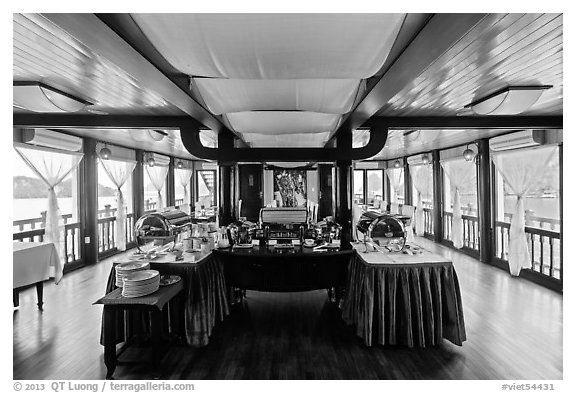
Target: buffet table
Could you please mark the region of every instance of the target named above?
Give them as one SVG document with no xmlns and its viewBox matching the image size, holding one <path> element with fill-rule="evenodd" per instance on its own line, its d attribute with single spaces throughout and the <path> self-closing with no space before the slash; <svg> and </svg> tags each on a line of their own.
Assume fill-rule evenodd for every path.
<svg viewBox="0 0 576 393">
<path fill-rule="evenodd" d="M 342 307 L 342 317 L 347 324 L 355 326 L 357 335 L 361 337 L 368 347 L 374 344 L 385 345 L 404 345 L 410 347 L 426 347 L 440 344 L 444 338 L 459 346 L 466 340 L 461 297 L 457 276 L 451 261 L 426 251 L 418 255 L 409 255 L 401 253 L 384 253 L 378 252 L 364 253 L 365 245 L 353 245 L 357 252 L 351 260 L 345 297 Z"/>
<path fill-rule="evenodd" d="M 13 242 L 13 299 L 15 308 L 19 305 L 19 299 L 18 288 L 24 287 L 32 284 L 36 284 L 38 297 L 38 307 L 42 310 L 43 298 L 43 281 L 47 280 L 52 277 L 56 278 L 54 283 L 58 284 L 62 278 L 62 267 L 54 243 L 23 242 Z"/>
<path fill-rule="evenodd" d="M 351 258 L 355 254 L 355 250 L 340 250 L 337 245 L 336 248 L 319 250 L 314 251 L 312 247 L 296 245 L 292 248 L 286 249 L 276 249 L 272 246 L 254 246 L 250 248 L 234 248 L 213 250 L 214 257 L 221 262 L 224 268 L 226 282 L 230 287 L 253 290 L 275 292 L 288 292 L 305 291 L 345 286 L 348 267 Z"/>
<path fill-rule="evenodd" d="M 150 268 L 159 271 L 161 275 L 176 275 L 181 276 L 184 286 L 182 299 L 176 299 L 166 312 L 168 333 L 172 335 L 185 338 L 187 344 L 193 346 L 203 346 L 208 344 L 209 337 L 213 328 L 218 321 L 222 321 L 229 312 L 226 286 L 222 266 L 211 253 L 190 253 L 184 252 L 184 260 L 176 261 L 174 255 L 170 254 L 150 261 Z M 128 324 L 126 331 L 128 335 L 139 333 L 148 333 L 148 320 L 146 315 L 141 315 L 136 312 L 131 312 L 126 319 L 121 315 L 115 315 L 115 332 L 101 335 L 101 344 L 105 345 L 105 336 L 117 343 L 124 341 L 124 321 Z M 111 269 L 105 293 L 111 293 L 115 288 L 115 265 L 120 262 L 126 262 L 133 259 L 129 258 L 122 260 L 118 260 Z"/>
</svg>

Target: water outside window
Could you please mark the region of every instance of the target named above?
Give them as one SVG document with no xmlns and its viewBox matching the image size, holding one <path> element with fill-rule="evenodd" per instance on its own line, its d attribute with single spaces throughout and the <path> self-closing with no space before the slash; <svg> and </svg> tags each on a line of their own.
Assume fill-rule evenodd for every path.
<svg viewBox="0 0 576 393">
<path fill-rule="evenodd" d="M 365 204 L 364 195 L 364 186 L 365 188 L 364 179 L 364 170 L 354 170 L 353 178 L 354 190 L 354 203 L 361 205 Z"/>
</svg>

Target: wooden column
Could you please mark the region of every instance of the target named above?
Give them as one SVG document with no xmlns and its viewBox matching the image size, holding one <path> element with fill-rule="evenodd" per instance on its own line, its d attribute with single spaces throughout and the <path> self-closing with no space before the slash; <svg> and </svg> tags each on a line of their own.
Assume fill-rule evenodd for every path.
<svg viewBox="0 0 576 393">
<path fill-rule="evenodd" d="M 408 205 L 412 205 L 412 183 L 410 173 L 409 165 L 407 161 L 407 157 L 404 157 L 404 204 Z"/>
<path fill-rule="evenodd" d="M 219 197 L 219 203 L 218 210 L 220 225 L 226 225 L 226 226 L 235 221 L 236 214 L 235 210 L 236 200 L 236 174 L 234 168 L 235 163 L 227 161 L 219 161 L 219 183 L 218 187 Z M 229 133 L 222 132 L 218 134 L 218 148 L 224 149 L 226 150 L 234 148 L 234 137 Z"/>
<path fill-rule="evenodd" d="M 169 170 L 168 170 L 166 186 L 167 187 L 166 194 L 166 206 L 175 206 L 175 175 L 174 171 L 175 165 L 175 158 L 170 156 Z"/>
<path fill-rule="evenodd" d="M 443 206 L 443 182 L 440 161 L 440 154 L 439 150 L 434 150 L 432 153 L 433 177 L 433 208 L 434 210 L 432 220 L 433 218 L 434 234 L 434 241 L 438 243 L 442 242 L 443 234 L 442 216 Z"/>
<path fill-rule="evenodd" d="M 341 243 L 343 249 L 350 249 L 352 238 L 352 164 L 351 160 L 336 160 L 337 191 L 336 204 L 336 221 L 342 226 Z M 339 150 L 344 152 L 352 148 L 352 134 L 351 130 L 342 130 L 337 137 L 337 146 Z"/>
<path fill-rule="evenodd" d="M 132 175 L 132 194 L 133 200 L 134 222 L 140 217 L 144 214 L 144 167 L 143 160 L 144 152 L 141 150 L 136 150 L 136 159 L 137 163 Z"/>
<path fill-rule="evenodd" d="M 233 208 L 234 206 L 234 188 L 233 165 L 230 163 L 225 163 L 223 164 L 219 164 L 219 208 L 218 206 L 219 221 L 221 226 L 226 226 L 235 221 Z"/>
<path fill-rule="evenodd" d="M 563 216 L 563 201 L 564 197 L 563 196 L 563 144 L 560 144 L 559 147 L 559 193 L 560 201 L 559 199 L 560 207 L 559 205 L 560 219 L 560 280 L 561 286 L 563 289 L 563 221 L 564 223 Z"/>
<path fill-rule="evenodd" d="M 480 261 L 486 263 L 491 262 L 493 251 L 492 211 L 491 196 L 491 166 L 489 150 L 489 139 L 482 139 L 477 142 L 478 147 L 477 160 L 478 204 L 479 238 Z"/>
<path fill-rule="evenodd" d="M 80 208 L 82 251 L 82 258 L 85 264 L 96 264 L 98 261 L 98 177 L 97 163 L 96 140 L 89 138 L 84 138 L 83 146 L 84 152 L 84 156 L 81 164 L 80 177 L 80 193 L 82 196 L 80 199 Z"/>
</svg>

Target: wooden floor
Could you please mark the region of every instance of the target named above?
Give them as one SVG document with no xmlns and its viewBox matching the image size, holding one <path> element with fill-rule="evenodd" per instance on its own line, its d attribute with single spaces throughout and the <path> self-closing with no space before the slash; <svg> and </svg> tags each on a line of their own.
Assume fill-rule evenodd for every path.
<svg viewBox="0 0 576 393">
<path fill-rule="evenodd" d="M 297 293 L 270 293 L 248 292 L 244 305 L 233 308 L 232 314 L 215 329 L 209 345 L 203 348 L 173 347 L 164 359 L 161 378 L 166 379 L 515 379 L 563 379 L 562 295 L 522 279 L 512 277 L 504 271 L 482 264 L 474 259 L 423 239 L 418 239 L 422 246 L 453 259 L 460 282 L 468 339 L 461 348 L 446 341 L 439 348 L 411 349 L 399 347 L 366 347 L 341 320 L 339 310 L 327 301 L 325 291 Z M 45 284 L 45 304 L 43 313 L 37 310 L 35 288 L 30 288 L 21 293 L 20 306 L 13 314 L 13 379 L 104 379 L 103 348 L 99 344 L 102 307 L 91 304 L 104 294 L 106 279 L 111 267 L 111 259 L 96 265 L 67 274 L 58 287 L 51 282 Z M 116 379 L 151 379 L 153 370 L 145 364 L 118 365 L 114 375 Z M 144 352 L 126 354 L 141 357 Z"/>
</svg>

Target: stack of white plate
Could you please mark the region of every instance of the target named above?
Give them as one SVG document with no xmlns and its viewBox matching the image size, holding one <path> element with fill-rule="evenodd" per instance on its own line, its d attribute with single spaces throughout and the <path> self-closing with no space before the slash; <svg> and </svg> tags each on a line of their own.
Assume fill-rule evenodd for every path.
<svg viewBox="0 0 576 393">
<path fill-rule="evenodd" d="M 160 282 L 160 275 L 158 271 L 154 270 L 143 270 L 127 274 L 123 279 L 123 285 L 122 296 L 131 298 L 145 296 L 150 294 L 158 290 Z"/>
<path fill-rule="evenodd" d="M 125 275 L 136 271 L 147 270 L 151 267 L 149 262 L 139 262 L 133 261 L 135 262 L 129 262 L 123 263 L 116 265 L 115 269 L 116 275 L 116 287 L 123 287 L 123 278 Z"/>
</svg>

